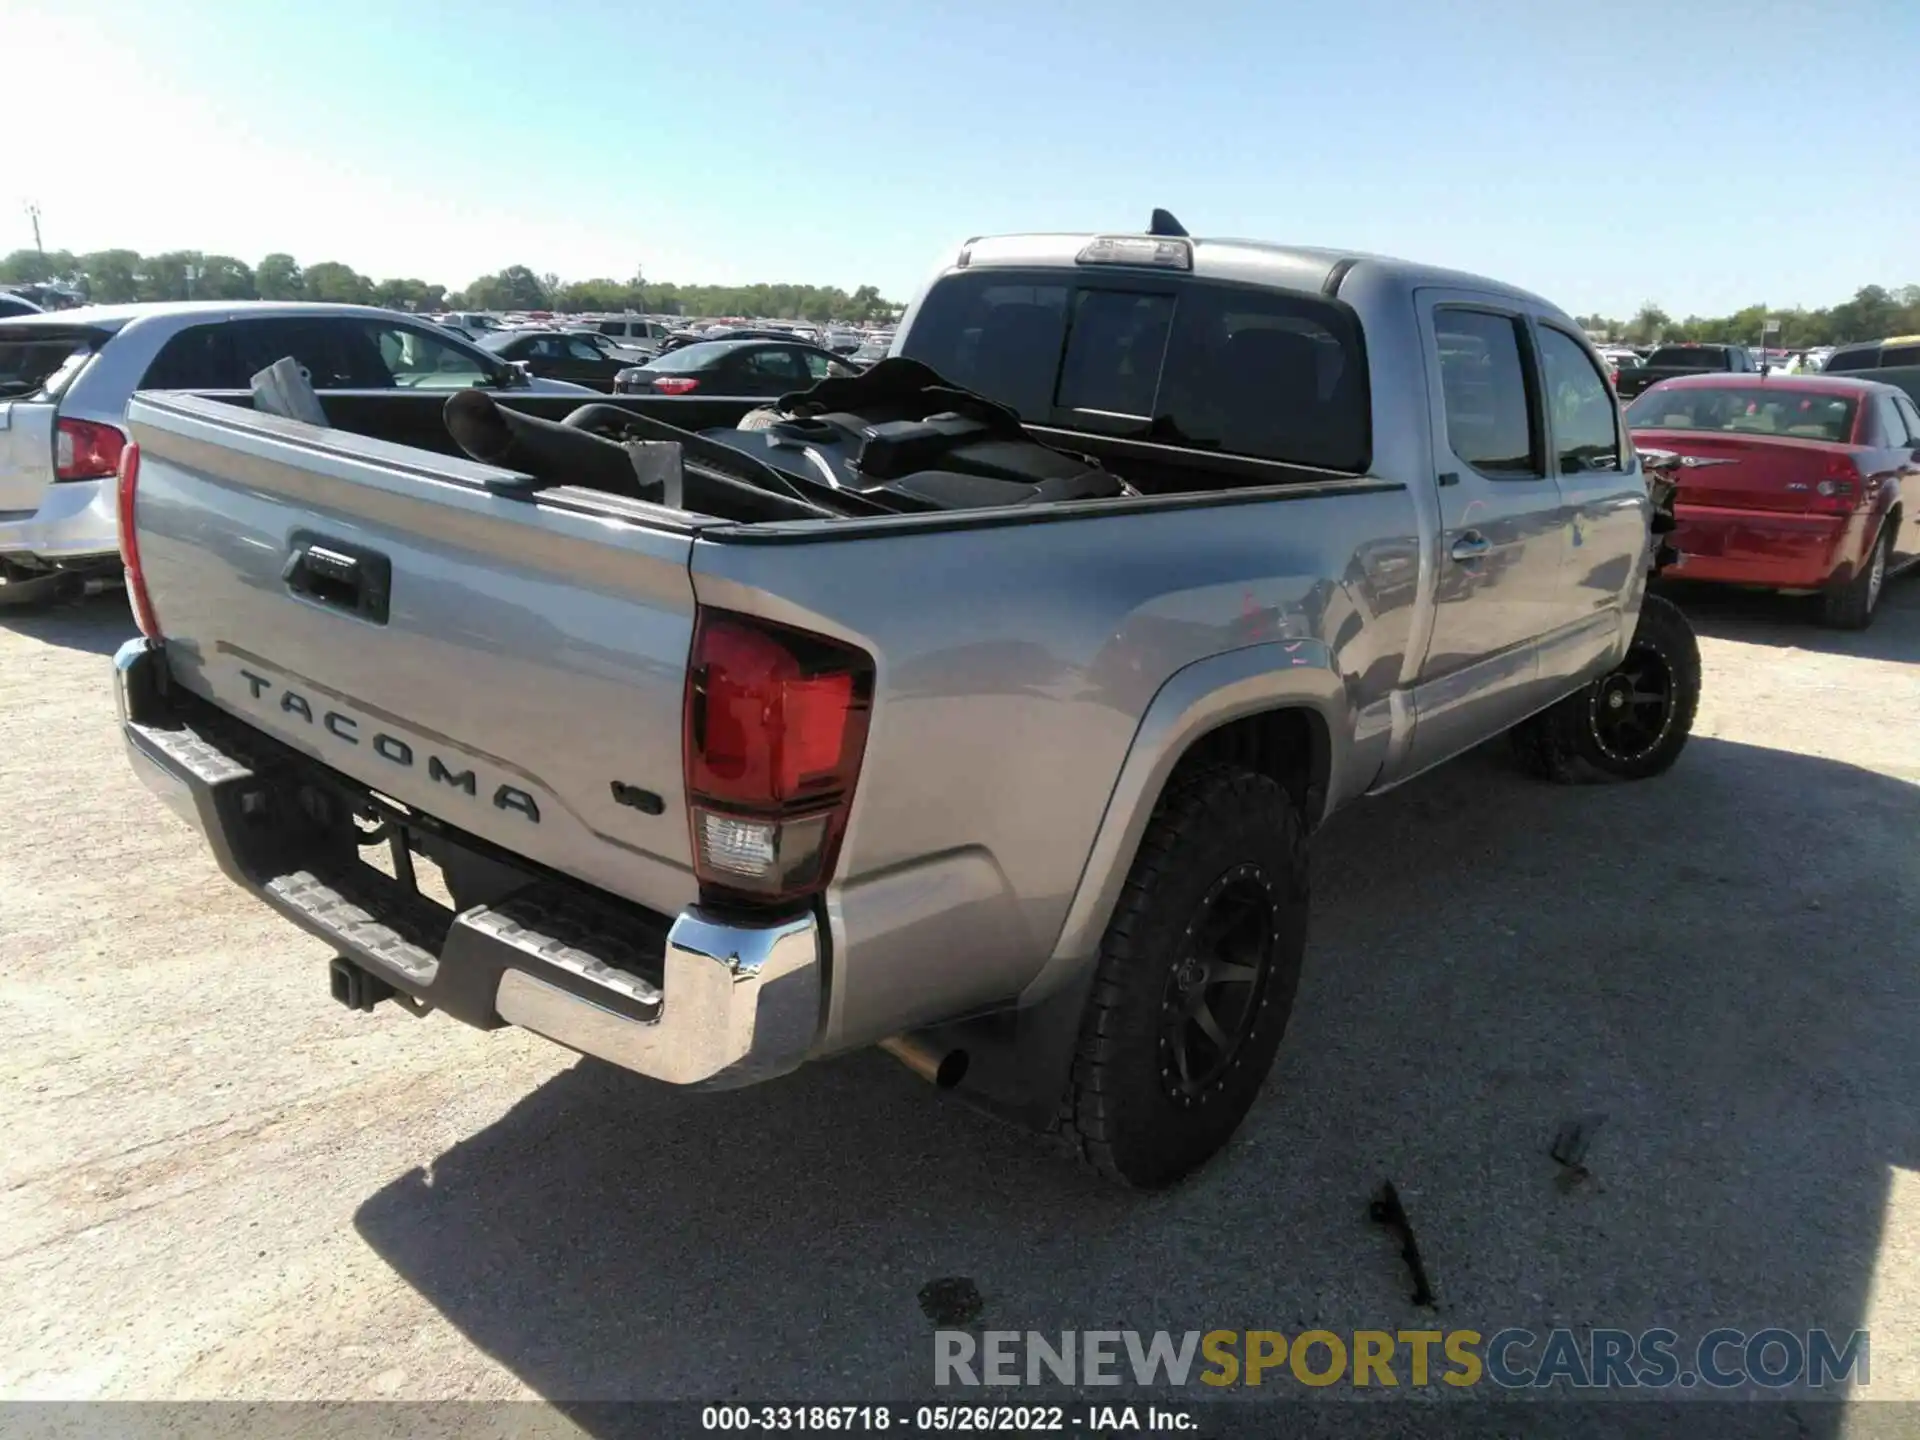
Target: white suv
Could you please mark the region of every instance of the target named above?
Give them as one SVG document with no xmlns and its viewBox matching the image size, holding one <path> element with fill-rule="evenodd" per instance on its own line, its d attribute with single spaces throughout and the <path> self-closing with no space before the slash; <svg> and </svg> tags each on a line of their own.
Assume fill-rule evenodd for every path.
<svg viewBox="0 0 1920 1440">
<path fill-rule="evenodd" d="M 0 319 L 0 605 L 27 603 L 95 584 L 114 584 L 119 560 L 113 477 L 125 442 L 124 413 L 136 389 L 247 390 L 252 375 L 282 357 L 294 357 L 319 393 L 407 388 L 452 390 L 471 387 L 593 394 L 587 387 L 535 377 L 419 317 L 361 306 L 259 302 L 169 302 L 81 308 Z"/>
</svg>

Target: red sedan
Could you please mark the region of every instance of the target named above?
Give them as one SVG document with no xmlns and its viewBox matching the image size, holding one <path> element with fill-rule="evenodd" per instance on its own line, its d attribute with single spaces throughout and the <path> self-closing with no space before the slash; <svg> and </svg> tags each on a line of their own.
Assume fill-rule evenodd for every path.
<svg viewBox="0 0 1920 1440">
<path fill-rule="evenodd" d="M 1671 576 L 1822 595 L 1826 623 L 1856 630 L 1870 624 L 1887 577 L 1920 561 L 1920 412 L 1904 391 L 1852 376 L 1713 374 L 1673 378 L 1652 386 L 1629 405 L 1625 416 L 1637 446 L 1678 452 L 1688 458 L 1679 478 L 1674 544 L 1684 558 Z"/>
</svg>

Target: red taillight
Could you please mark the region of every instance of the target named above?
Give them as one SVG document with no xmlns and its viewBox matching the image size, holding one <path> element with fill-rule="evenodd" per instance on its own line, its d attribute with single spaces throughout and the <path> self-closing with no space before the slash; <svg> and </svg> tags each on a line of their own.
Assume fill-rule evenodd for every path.
<svg viewBox="0 0 1920 1440">
<path fill-rule="evenodd" d="M 88 421 L 60 418 L 56 428 L 56 478 L 61 481 L 103 479 L 117 474 L 123 450 L 127 444 L 126 435 L 115 426 Z"/>
<path fill-rule="evenodd" d="M 819 636 L 729 613 L 703 610 L 695 627 L 685 701 L 685 774 L 696 875 L 703 887 L 724 896 L 784 901 L 816 892 L 830 880 L 862 761 L 872 692 L 873 664 L 866 652 Z"/>
<path fill-rule="evenodd" d="M 1823 513 L 1849 513 L 1858 507 L 1866 493 L 1863 476 L 1854 457 L 1846 454 L 1829 455 L 1814 486 L 1814 496 L 1809 505 L 1810 510 Z"/>
<path fill-rule="evenodd" d="M 119 453 L 117 475 L 117 520 L 119 544 L 131 608 L 139 628 L 144 635 L 157 639 L 162 635 L 146 585 L 140 557 L 136 527 L 136 501 L 140 464 L 140 454 L 138 444 L 126 443 Z"/>
<path fill-rule="evenodd" d="M 653 379 L 652 387 L 657 393 L 669 395 L 678 395 L 690 393 L 698 388 L 699 382 L 696 378 L 685 376 L 661 376 Z"/>
</svg>

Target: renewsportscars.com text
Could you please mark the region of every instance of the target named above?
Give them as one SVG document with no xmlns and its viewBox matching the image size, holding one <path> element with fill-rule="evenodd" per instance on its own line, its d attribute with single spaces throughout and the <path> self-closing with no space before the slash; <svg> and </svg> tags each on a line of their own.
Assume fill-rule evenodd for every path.
<svg viewBox="0 0 1920 1440">
<path fill-rule="evenodd" d="M 1244 1331 L 1135 1332 L 935 1331 L 935 1383 L 942 1386 L 1141 1385 L 1259 1386 L 1264 1384 L 1467 1387 L 1608 1389 L 1826 1386 L 1848 1382 L 1864 1388 L 1870 1380 L 1868 1332 L 1795 1331 L 1774 1327 L 1749 1332 L 1721 1327 L 1688 1342 L 1672 1329 L 1537 1332 L 1511 1327 L 1486 1335 L 1476 1330 Z"/>
</svg>

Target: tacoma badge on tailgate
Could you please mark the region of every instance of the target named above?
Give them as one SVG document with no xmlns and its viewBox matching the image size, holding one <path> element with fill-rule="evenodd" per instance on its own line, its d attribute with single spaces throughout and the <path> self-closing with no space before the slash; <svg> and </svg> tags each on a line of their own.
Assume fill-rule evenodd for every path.
<svg viewBox="0 0 1920 1440">
<path fill-rule="evenodd" d="M 474 769 L 454 769 L 437 754 L 418 751 L 412 742 L 384 731 L 364 732 L 360 719 L 337 710 L 318 706 L 301 693 L 242 667 L 238 672 L 247 683 L 253 699 L 276 703 L 268 691 L 277 691 L 277 709 L 317 727 L 338 743 L 354 746 L 366 745 L 385 762 L 410 770 L 424 769 L 428 779 L 478 798 L 479 786 Z M 492 803 L 498 810 L 518 812 L 534 824 L 541 822 L 537 800 L 527 791 L 501 783 L 492 791 Z"/>
</svg>

